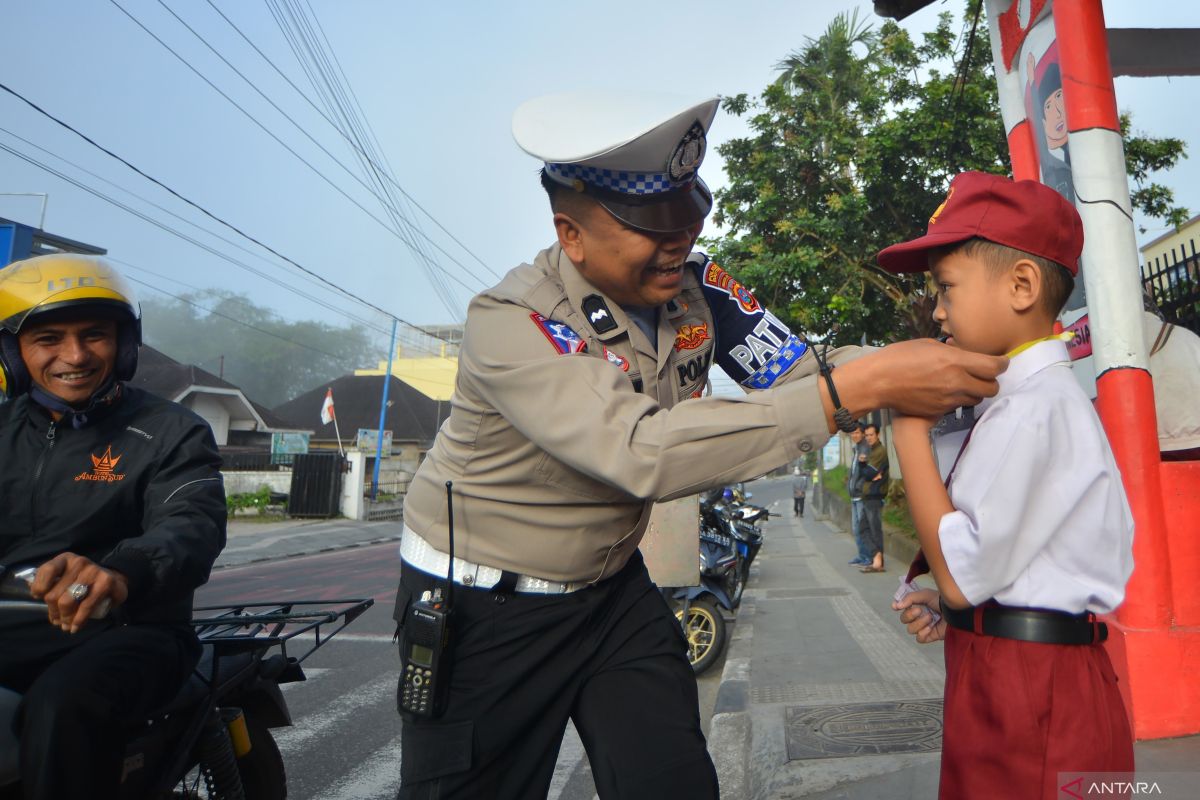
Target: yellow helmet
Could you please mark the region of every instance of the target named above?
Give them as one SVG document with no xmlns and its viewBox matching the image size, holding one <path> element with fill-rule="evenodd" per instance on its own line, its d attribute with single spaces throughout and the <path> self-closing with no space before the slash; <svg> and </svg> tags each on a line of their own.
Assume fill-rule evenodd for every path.
<svg viewBox="0 0 1200 800">
<path fill-rule="evenodd" d="M 118 321 L 118 344 L 114 375 L 119 380 L 129 380 L 136 370 L 138 350 L 141 343 L 140 309 L 128 282 L 106 261 L 98 257 L 64 253 L 25 259 L 0 268 L 0 391 L 11 398 L 28 391 L 30 379 L 20 354 L 17 336 L 26 322 L 48 313 L 69 310 L 93 311 L 115 316 Z"/>
</svg>

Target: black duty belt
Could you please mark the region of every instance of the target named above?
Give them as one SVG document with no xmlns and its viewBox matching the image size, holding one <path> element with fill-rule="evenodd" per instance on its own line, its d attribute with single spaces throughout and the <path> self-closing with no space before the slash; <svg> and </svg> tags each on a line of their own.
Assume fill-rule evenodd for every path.
<svg viewBox="0 0 1200 800">
<path fill-rule="evenodd" d="M 941 613 L 950 626 L 978 634 L 1038 643 L 1084 645 L 1103 642 L 1107 639 L 1108 631 L 1106 623 L 1098 621 L 1093 613 L 1073 614 L 1052 610 L 1005 606 L 991 602 L 962 609 L 954 609 L 942 604 Z"/>
</svg>

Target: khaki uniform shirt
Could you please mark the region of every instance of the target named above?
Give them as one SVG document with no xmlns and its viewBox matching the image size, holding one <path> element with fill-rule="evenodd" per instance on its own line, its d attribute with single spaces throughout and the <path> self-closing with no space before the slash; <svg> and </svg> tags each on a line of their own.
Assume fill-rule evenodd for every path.
<svg viewBox="0 0 1200 800">
<path fill-rule="evenodd" d="M 688 259 L 681 295 L 659 309 L 656 348 L 618 306 L 587 282 L 557 244 L 539 254 L 532 265 L 517 266 L 495 287 L 475 297 L 469 308 L 450 415 L 411 484 L 405 507 L 405 524 L 434 547 L 448 552 L 446 482 L 453 481 L 455 556 L 476 563 L 555 581 L 596 581 L 616 573 L 631 557 L 645 531 L 652 503 L 755 477 L 821 446 L 829 436 L 817 386 L 815 357 L 741 286 L 700 253 Z M 713 358 L 746 387 L 775 386 L 738 398 L 702 397 Z"/>
</svg>

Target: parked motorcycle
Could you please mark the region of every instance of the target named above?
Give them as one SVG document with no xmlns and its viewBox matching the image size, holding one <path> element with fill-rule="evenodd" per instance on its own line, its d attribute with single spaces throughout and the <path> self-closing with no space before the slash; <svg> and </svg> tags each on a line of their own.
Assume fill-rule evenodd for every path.
<svg viewBox="0 0 1200 800">
<path fill-rule="evenodd" d="M 700 504 L 699 559 L 700 585 L 673 589 L 673 598 L 680 602 L 676 614 L 681 621 L 689 647 L 689 659 L 696 674 L 702 673 L 718 660 L 727 645 L 728 636 L 723 611 L 733 614 L 740 605 L 749 573 L 749 566 L 761 547 L 762 535 L 756 525 L 740 521 L 735 504 L 725 491 L 716 490 L 701 497 Z"/>
<path fill-rule="evenodd" d="M 203 646 L 203 654 L 191 678 L 171 703 L 154 713 L 128 740 L 120 796 L 131 800 L 177 798 L 225 798 L 229 800 L 281 800 L 287 796 L 285 767 L 270 729 L 292 724 L 280 685 L 306 680 L 301 663 L 375 602 L 369 599 L 233 604 L 195 608 L 192 623 Z M 28 576 L 0 567 L 0 614 L 45 614 L 45 605 L 32 600 L 28 590 Z M 0 745 L 0 798 L 20 796 L 15 740 Z M 21 695 L 0 688 L 0 736 L 8 735 Z M 308 648 L 298 655 L 288 654 L 290 648 Z"/>
</svg>

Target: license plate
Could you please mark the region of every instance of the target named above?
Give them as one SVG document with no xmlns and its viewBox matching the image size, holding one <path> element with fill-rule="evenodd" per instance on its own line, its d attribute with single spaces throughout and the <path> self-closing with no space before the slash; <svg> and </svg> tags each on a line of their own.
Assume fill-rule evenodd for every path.
<svg viewBox="0 0 1200 800">
<path fill-rule="evenodd" d="M 700 538 L 702 541 L 706 541 L 728 547 L 732 543 L 729 537 L 723 534 L 706 532 L 700 532 Z"/>
</svg>

